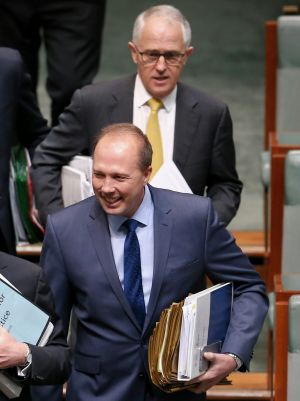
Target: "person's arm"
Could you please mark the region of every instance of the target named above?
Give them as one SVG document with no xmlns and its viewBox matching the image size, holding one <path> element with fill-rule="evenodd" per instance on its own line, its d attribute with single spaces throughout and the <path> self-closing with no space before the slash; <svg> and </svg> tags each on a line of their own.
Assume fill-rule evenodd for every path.
<svg viewBox="0 0 300 401">
<path fill-rule="evenodd" d="M 15 381 L 19 381 L 27 385 L 32 383 L 39 384 L 63 384 L 67 379 L 71 370 L 71 351 L 67 344 L 66 337 L 63 330 L 61 321 L 57 317 L 54 310 L 54 305 L 51 291 L 44 278 L 44 272 L 40 269 L 31 269 L 29 264 L 27 273 L 26 265 L 24 269 L 21 264 L 20 273 L 17 280 L 21 285 L 22 290 L 30 300 L 46 312 L 49 316 L 54 328 L 46 345 L 44 347 L 17 341 L 5 328 L 0 327 L 0 369 L 6 369 L 6 373 L 12 377 Z"/>
<path fill-rule="evenodd" d="M 239 178 L 236 170 L 235 149 L 233 139 L 233 132 L 231 116 L 227 107 L 225 106 L 220 117 L 214 142 L 210 169 L 210 173 L 207 185 L 207 195 L 212 199 L 214 207 L 218 214 L 220 220 L 227 226 L 237 212 L 240 202 L 240 198 L 243 185 Z"/>
<path fill-rule="evenodd" d="M 32 364 L 29 379 L 36 384 L 63 384 L 67 379 L 71 370 L 71 351 L 66 340 L 66 331 L 64 330 L 62 320 L 59 319 L 54 309 L 54 302 L 51 290 L 46 282 L 42 268 L 37 282 L 36 295 L 34 303 L 45 311 L 51 317 L 51 321 L 54 325 L 54 328 L 47 343 L 44 347 L 28 344 L 32 355 Z"/>
<path fill-rule="evenodd" d="M 220 354 L 210 353 L 205 353 L 204 357 L 210 361 L 209 367 L 206 373 L 194 379 L 191 383 L 199 383 L 197 387 L 192 391 L 199 393 L 205 391 L 225 377 L 230 373 L 238 368 L 241 371 L 249 370 L 249 366 L 255 344 L 261 331 L 268 307 L 268 300 L 264 283 L 247 258 L 236 244 L 234 239 L 228 231 L 219 222 L 216 214 L 210 202 L 207 224 L 205 247 L 205 258 L 206 268 L 205 272 L 213 284 L 223 282 L 232 282 L 234 290 L 232 311 L 229 325 L 223 345 Z M 229 354 L 237 356 L 243 364 L 239 366 L 238 360 Z"/>
<path fill-rule="evenodd" d="M 31 79 L 28 73 L 25 73 L 23 66 L 20 79 L 20 90 L 17 111 L 16 122 L 17 136 L 20 143 L 28 149 L 32 159 L 34 150 L 45 138 L 48 134 L 50 130 L 47 124 L 47 120 L 44 119 L 38 106 L 36 98 L 31 87 Z"/>
<path fill-rule="evenodd" d="M 77 154 L 81 152 L 88 147 L 88 140 L 86 131 L 81 120 L 81 100 L 80 89 L 74 95 L 70 106 L 66 108 L 60 117 L 58 125 L 52 129 L 50 133 L 40 145 L 36 149 L 32 163 L 31 174 L 36 203 L 42 225 L 46 226 L 47 215 L 60 209 L 63 208 L 62 192 L 61 187 L 61 167 L 66 164 Z"/>
<path fill-rule="evenodd" d="M 5 369 L 25 365 L 26 361 L 26 357 L 28 353 L 28 346 L 24 343 L 16 341 L 10 334 L 6 329 L 0 326 L 0 369 Z"/>
</svg>

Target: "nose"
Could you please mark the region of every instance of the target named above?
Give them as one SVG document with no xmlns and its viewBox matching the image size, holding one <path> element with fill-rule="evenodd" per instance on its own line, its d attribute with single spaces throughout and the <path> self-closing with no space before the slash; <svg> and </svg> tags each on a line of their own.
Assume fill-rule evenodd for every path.
<svg viewBox="0 0 300 401">
<path fill-rule="evenodd" d="M 114 192 L 114 184 L 112 179 L 108 177 L 107 177 L 103 179 L 101 187 L 101 191 L 105 193 L 110 193 Z"/>
<path fill-rule="evenodd" d="M 160 55 L 160 56 L 157 61 L 156 65 L 156 69 L 160 71 L 162 71 L 166 70 L 167 67 L 165 59 L 163 55 Z"/>
</svg>

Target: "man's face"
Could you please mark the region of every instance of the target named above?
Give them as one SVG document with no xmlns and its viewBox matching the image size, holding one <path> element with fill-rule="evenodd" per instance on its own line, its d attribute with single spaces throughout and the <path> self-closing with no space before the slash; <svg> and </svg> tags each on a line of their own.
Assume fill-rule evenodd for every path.
<svg viewBox="0 0 300 401">
<path fill-rule="evenodd" d="M 95 149 L 93 163 L 93 176 L 92 181 L 95 194 L 102 207 L 107 214 L 125 216 L 131 218 L 140 205 L 144 196 L 144 187 L 148 181 L 151 173 L 151 167 L 142 172 L 138 164 L 140 144 L 133 135 L 123 133 L 120 135 L 106 135 L 100 140 Z"/>
<path fill-rule="evenodd" d="M 161 18 L 155 16 L 147 18 L 145 22 L 139 38 L 138 43 L 129 42 L 129 46 L 133 60 L 137 65 L 139 75 L 146 89 L 154 98 L 161 99 L 170 94 L 176 85 L 182 71 L 184 65 L 187 59 L 192 52 L 193 48 L 185 48 L 181 24 L 177 22 L 171 23 Z M 144 63 L 142 57 L 138 52 L 153 52 L 160 53 L 171 52 L 184 54 L 177 65 L 168 65 L 164 57 L 160 57 L 156 63 L 150 64 Z"/>
</svg>

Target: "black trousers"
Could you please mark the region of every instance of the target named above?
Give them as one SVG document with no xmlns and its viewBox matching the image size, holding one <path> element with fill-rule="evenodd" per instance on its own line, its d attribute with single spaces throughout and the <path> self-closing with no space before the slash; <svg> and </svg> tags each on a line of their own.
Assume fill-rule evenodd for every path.
<svg viewBox="0 0 300 401">
<path fill-rule="evenodd" d="M 59 0 L 0 0 L 0 46 L 10 47 L 18 49 L 22 55 L 33 82 L 33 90 L 36 91 L 38 76 L 38 53 L 42 39 L 46 48 L 47 76 L 46 88 L 51 99 L 51 109 L 52 125 L 56 124 L 59 115 L 69 103 L 74 90 L 92 82 L 98 71 L 105 11 L 106 0 L 83 1 Z"/>
</svg>

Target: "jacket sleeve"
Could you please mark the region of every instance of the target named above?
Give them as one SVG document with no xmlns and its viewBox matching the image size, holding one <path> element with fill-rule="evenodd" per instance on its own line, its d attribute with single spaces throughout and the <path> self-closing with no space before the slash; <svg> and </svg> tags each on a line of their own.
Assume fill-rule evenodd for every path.
<svg viewBox="0 0 300 401">
<path fill-rule="evenodd" d="M 52 384 L 61 384 L 65 382 L 70 374 L 71 366 L 71 351 L 67 344 L 66 339 L 61 320 L 59 320 L 54 311 L 54 304 L 51 291 L 48 285 L 45 281 L 42 269 L 41 270 L 37 282 L 36 293 L 34 303 L 40 307 L 49 314 L 54 327 L 53 331 L 47 344 L 43 347 L 32 345 L 30 345 L 32 356 L 32 362 L 30 378 L 30 382 Z"/>
<path fill-rule="evenodd" d="M 59 124 L 53 128 L 49 135 L 45 139 L 37 148 L 32 162 L 31 173 L 33 188 L 36 195 L 36 204 L 42 224 L 46 226 L 47 215 L 63 208 L 61 184 L 61 167 L 66 164 L 77 154 L 86 149 L 88 140 L 83 123 L 81 119 L 81 97 L 80 90 L 76 90 L 70 105 L 62 114 L 59 119 Z"/>
<path fill-rule="evenodd" d="M 243 185 L 238 176 L 235 165 L 235 149 L 233 139 L 233 132 L 231 116 L 226 105 L 221 115 L 214 141 L 211 161 L 210 172 L 207 185 L 207 195 L 212 199 L 214 207 L 218 214 L 220 220 L 227 226 L 237 212 L 240 202 L 240 197 Z"/>
</svg>

